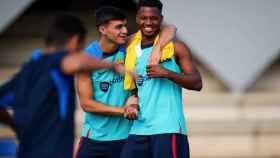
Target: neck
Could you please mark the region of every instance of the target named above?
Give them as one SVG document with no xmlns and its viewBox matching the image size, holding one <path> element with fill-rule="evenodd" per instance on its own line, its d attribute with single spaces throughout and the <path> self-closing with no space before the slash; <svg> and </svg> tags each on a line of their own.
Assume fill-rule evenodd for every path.
<svg viewBox="0 0 280 158">
<path fill-rule="evenodd" d="M 142 34 L 142 38 L 141 43 L 142 45 L 146 45 L 154 43 L 154 41 L 156 37 L 158 34 L 159 33 L 155 33 L 155 34 L 151 36 L 147 36 L 143 35 L 143 32 Z"/>
<path fill-rule="evenodd" d="M 99 46 L 104 53 L 111 53 L 117 50 L 118 46 L 118 45 L 112 42 L 111 42 L 108 40 L 104 38 L 100 38 L 99 42 Z"/>
</svg>

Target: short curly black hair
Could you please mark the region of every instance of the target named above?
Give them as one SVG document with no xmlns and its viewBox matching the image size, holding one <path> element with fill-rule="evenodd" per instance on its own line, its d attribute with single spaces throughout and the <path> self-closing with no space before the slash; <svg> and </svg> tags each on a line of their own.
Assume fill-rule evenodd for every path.
<svg viewBox="0 0 280 158">
<path fill-rule="evenodd" d="M 142 7 L 155 7 L 159 9 L 160 13 L 162 12 L 163 5 L 161 1 L 159 0 L 140 0 L 137 6 L 137 10 L 138 10 Z"/>
</svg>

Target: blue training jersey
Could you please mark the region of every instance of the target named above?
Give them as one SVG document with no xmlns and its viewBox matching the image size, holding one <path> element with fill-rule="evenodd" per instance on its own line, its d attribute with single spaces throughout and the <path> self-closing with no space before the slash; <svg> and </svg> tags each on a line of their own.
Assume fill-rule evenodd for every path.
<svg viewBox="0 0 280 158">
<path fill-rule="evenodd" d="M 150 78 L 147 76 L 146 69 L 147 63 L 152 50 L 152 46 L 148 46 L 150 47 L 142 48 L 142 53 L 138 54 L 136 65 L 136 72 L 140 77 L 136 83 L 138 89 L 138 93 L 139 101 L 140 111 L 138 119 L 134 121 L 131 129 L 130 134 L 141 135 L 149 135 L 169 133 L 179 133 L 186 134 L 185 118 L 183 113 L 182 94 L 182 88 L 178 85 L 172 81 L 166 78 Z M 180 73 L 181 71 L 179 67 L 176 62 L 174 57 L 161 63 L 163 67 L 174 72 Z"/>
<path fill-rule="evenodd" d="M 18 158 L 61 158 L 59 157 L 71 158 L 73 153 L 74 133 L 74 121 L 75 99 L 75 94 L 73 76 L 71 75 L 66 75 L 61 71 L 60 66 L 62 60 L 67 53 L 65 50 L 58 52 L 54 52 L 51 54 L 34 53 L 32 57 L 12 79 L 0 87 L 0 108 L 8 108 L 8 106 L 13 109 L 13 116 L 16 126 L 17 137 L 19 141 Z"/>
<path fill-rule="evenodd" d="M 128 135 L 132 122 L 126 119 L 122 116 L 109 116 L 97 114 L 90 112 L 85 112 L 82 134 L 83 137 L 87 137 L 94 140 L 102 141 L 106 141 L 126 139 Z M 130 94 L 129 91 L 125 91 L 123 87 L 124 76 L 116 73 L 110 69 L 100 69 L 102 70 L 93 71 L 91 76 L 93 87 L 94 100 L 101 103 L 105 104 L 109 106 L 124 106 L 127 98 Z M 125 55 L 125 48 L 121 46 L 114 52 L 110 53 L 103 53 L 99 46 L 97 41 L 95 41 L 89 45 L 89 46 L 86 50 L 87 53 L 97 58 L 100 58 L 112 62 L 124 63 Z"/>
</svg>

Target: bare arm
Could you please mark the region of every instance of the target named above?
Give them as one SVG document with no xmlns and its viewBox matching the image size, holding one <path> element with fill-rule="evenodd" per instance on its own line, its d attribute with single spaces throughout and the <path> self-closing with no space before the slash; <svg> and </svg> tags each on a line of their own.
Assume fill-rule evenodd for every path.
<svg viewBox="0 0 280 158">
<path fill-rule="evenodd" d="M 158 64 L 160 60 L 161 54 L 161 49 L 171 41 L 175 37 L 177 29 L 174 25 L 166 25 L 162 27 L 159 38 L 156 44 L 154 45 L 151 56 L 149 58 L 148 65 L 151 65 Z"/>
<path fill-rule="evenodd" d="M 159 47 L 161 49 L 167 44 L 174 39 L 175 36 L 177 31 L 177 27 L 173 25 L 168 24 L 170 25 L 165 25 L 162 27 L 158 41 L 155 46 L 155 47 Z"/>
<path fill-rule="evenodd" d="M 79 53 L 68 55 L 64 58 L 63 59 L 61 64 L 61 68 L 65 74 L 71 74 L 82 71 L 89 71 L 97 69 L 108 68 L 114 68 L 115 65 L 112 63 L 97 59 L 90 56 L 83 52 Z"/>
<path fill-rule="evenodd" d="M 193 63 L 190 53 L 190 51 L 188 47 L 182 42 L 176 42 L 175 45 L 175 52 L 176 60 L 182 71 L 180 74 L 166 69 L 159 65 L 153 65 L 148 67 L 148 76 L 153 77 L 164 77 L 169 79 L 173 81 L 179 85 L 187 89 L 200 91 L 202 88 L 202 82 L 201 77 L 199 72 Z"/>
<path fill-rule="evenodd" d="M 124 111 L 124 108 L 122 107 L 115 107 L 106 105 L 98 102 L 93 99 L 93 89 L 92 82 L 90 78 L 90 73 L 88 72 L 82 72 L 77 75 L 77 88 L 81 106 L 82 107 L 84 111 L 96 113 L 104 115 L 123 115 Z"/>
</svg>

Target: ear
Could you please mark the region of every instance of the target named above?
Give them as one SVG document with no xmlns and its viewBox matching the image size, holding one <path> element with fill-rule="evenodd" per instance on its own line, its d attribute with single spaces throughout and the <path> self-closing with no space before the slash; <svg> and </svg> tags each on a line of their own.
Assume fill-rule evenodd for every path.
<svg viewBox="0 0 280 158">
<path fill-rule="evenodd" d="M 100 33 L 103 35 L 106 34 L 106 29 L 104 25 L 100 25 L 102 26 L 98 26 L 100 27 L 98 28 Z"/>
</svg>

